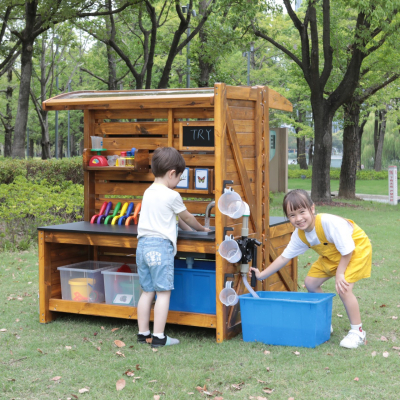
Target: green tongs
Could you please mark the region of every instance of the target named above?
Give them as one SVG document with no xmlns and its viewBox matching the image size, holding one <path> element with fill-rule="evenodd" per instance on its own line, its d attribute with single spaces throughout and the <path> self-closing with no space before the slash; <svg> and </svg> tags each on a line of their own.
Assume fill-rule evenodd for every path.
<svg viewBox="0 0 400 400">
<path fill-rule="evenodd" d="M 112 219 L 116 216 L 121 208 L 121 202 L 119 202 L 117 203 L 112 215 L 107 216 L 104 222 L 104 224 L 108 224 L 111 223 Z"/>
</svg>

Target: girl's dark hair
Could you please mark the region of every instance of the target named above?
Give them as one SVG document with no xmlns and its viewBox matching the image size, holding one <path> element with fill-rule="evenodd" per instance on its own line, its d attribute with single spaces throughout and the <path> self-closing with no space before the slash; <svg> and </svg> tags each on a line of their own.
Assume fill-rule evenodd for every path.
<svg viewBox="0 0 400 400">
<path fill-rule="evenodd" d="M 153 156 L 151 163 L 151 168 L 153 173 L 155 177 L 163 177 L 167 172 L 171 170 L 175 170 L 177 175 L 181 173 L 185 170 L 186 165 L 184 160 L 182 156 L 175 148 L 169 147 L 159 147 L 154 151 Z"/>
<path fill-rule="evenodd" d="M 293 211 L 297 210 L 301 208 L 307 208 L 311 213 L 311 208 L 314 204 L 312 200 L 306 191 L 301 189 L 296 189 L 291 191 L 286 194 L 283 200 L 283 211 L 287 218 L 288 211 L 288 207 Z"/>
</svg>

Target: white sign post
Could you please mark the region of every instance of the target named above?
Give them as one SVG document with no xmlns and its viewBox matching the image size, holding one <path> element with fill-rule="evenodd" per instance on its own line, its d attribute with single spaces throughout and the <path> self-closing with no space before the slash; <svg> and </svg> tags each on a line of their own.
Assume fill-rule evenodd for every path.
<svg viewBox="0 0 400 400">
<path fill-rule="evenodd" d="M 398 198 L 397 200 L 398 195 L 397 178 L 397 166 L 389 166 L 388 173 L 389 196 L 389 204 L 396 205 L 398 204 Z"/>
</svg>

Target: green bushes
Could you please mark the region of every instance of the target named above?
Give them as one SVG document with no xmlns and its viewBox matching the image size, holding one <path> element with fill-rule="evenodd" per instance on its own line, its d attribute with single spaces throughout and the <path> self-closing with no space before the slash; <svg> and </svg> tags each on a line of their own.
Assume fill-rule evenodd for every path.
<svg viewBox="0 0 400 400">
<path fill-rule="evenodd" d="M 27 249 L 30 245 L 37 237 L 37 227 L 42 226 L 51 225 L 79 221 L 83 219 L 83 185 L 74 184 L 70 181 L 65 181 L 61 180 L 57 184 L 44 180 L 33 182 L 22 176 L 17 175 L 11 184 L 0 184 L 0 250 Z"/>
<path fill-rule="evenodd" d="M 74 158 L 58 160 L 54 159 L 48 160 L 42 160 L 34 159 L 22 160 L 6 158 L 0 159 L 0 184 L 8 184 L 13 182 L 16 177 L 20 176 L 24 177 L 30 181 L 39 182 L 45 179 L 49 184 L 56 185 L 61 182 L 70 181 L 77 184 L 83 184 L 83 180 L 82 157 L 74 157 Z"/>
<path fill-rule="evenodd" d="M 357 180 L 388 180 L 388 170 L 378 172 L 373 170 L 358 170 L 357 173 Z M 289 168 L 288 171 L 288 179 L 298 179 L 303 177 L 303 179 L 312 179 L 312 169 L 304 170 Z M 331 168 L 330 173 L 330 180 L 340 180 L 340 168 Z"/>
</svg>

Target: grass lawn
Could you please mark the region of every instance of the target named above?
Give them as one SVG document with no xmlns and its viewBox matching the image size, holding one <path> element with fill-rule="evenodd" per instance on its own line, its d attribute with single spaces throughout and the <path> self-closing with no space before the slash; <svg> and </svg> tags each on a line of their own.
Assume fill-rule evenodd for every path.
<svg viewBox="0 0 400 400">
<path fill-rule="evenodd" d="M 363 194 L 388 195 L 388 180 L 356 180 L 356 193 Z M 311 179 L 288 179 L 288 189 L 298 189 L 311 190 Z M 339 191 L 339 180 L 331 180 L 330 183 L 331 187 L 331 191 Z"/>
<path fill-rule="evenodd" d="M 1 254 L 0 269 L 0 355 L 0 399 L 124 399 L 159 400 L 200 399 L 265 399 L 271 400 L 368 399 L 398 399 L 400 391 L 399 369 L 400 325 L 400 252 L 399 241 L 400 207 L 370 202 L 351 202 L 349 207 L 319 207 L 317 211 L 333 213 L 355 220 L 368 234 L 373 244 L 373 267 L 372 278 L 358 282 L 355 292 L 358 297 L 368 344 L 355 350 L 340 349 L 339 342 L 349 329 L 349 323 L 339 296 L 334 297 L 332 322 L 334 331 L 330 340 L 314 349 L 277 346 L 243 342 L 240 335 L 221 344 L 215 343 L 215 330 L 169 325 L 166 333 L 181 340 L 182 344 L 152 351 L 149 346 L 136 344 L 137 321 L 64 314 L 60 313 L 54 322 L 45 325 L 39 324 L 38 305 L 38 250 Z M 303 280 L 315 255 L 310 251 L 299 258 L 299 290 L 304 291 Z M 282 195 L 275 195 L 270 215 L 282 215 L 281 207 Z M 127 382 L 124 390 L 116 391 L 116 382 L 122 378 Z M 324 287 L 327 292 L 334 292 L 334 280 L 329 280 Z M 214 395 L 208 396 L 196 390 L 198 385 Z M 119 349 L 114 343 L 118 339 L 127 345 Z M 132 369 L 134 376 L 123 374 Z M 79 390 L 85 388 L 90 391 L 81 394 Z M 269 317 L 261 314 L 260 319 Z M 124 356 L 116 355 L 119 350 Z"/>
</svg>

